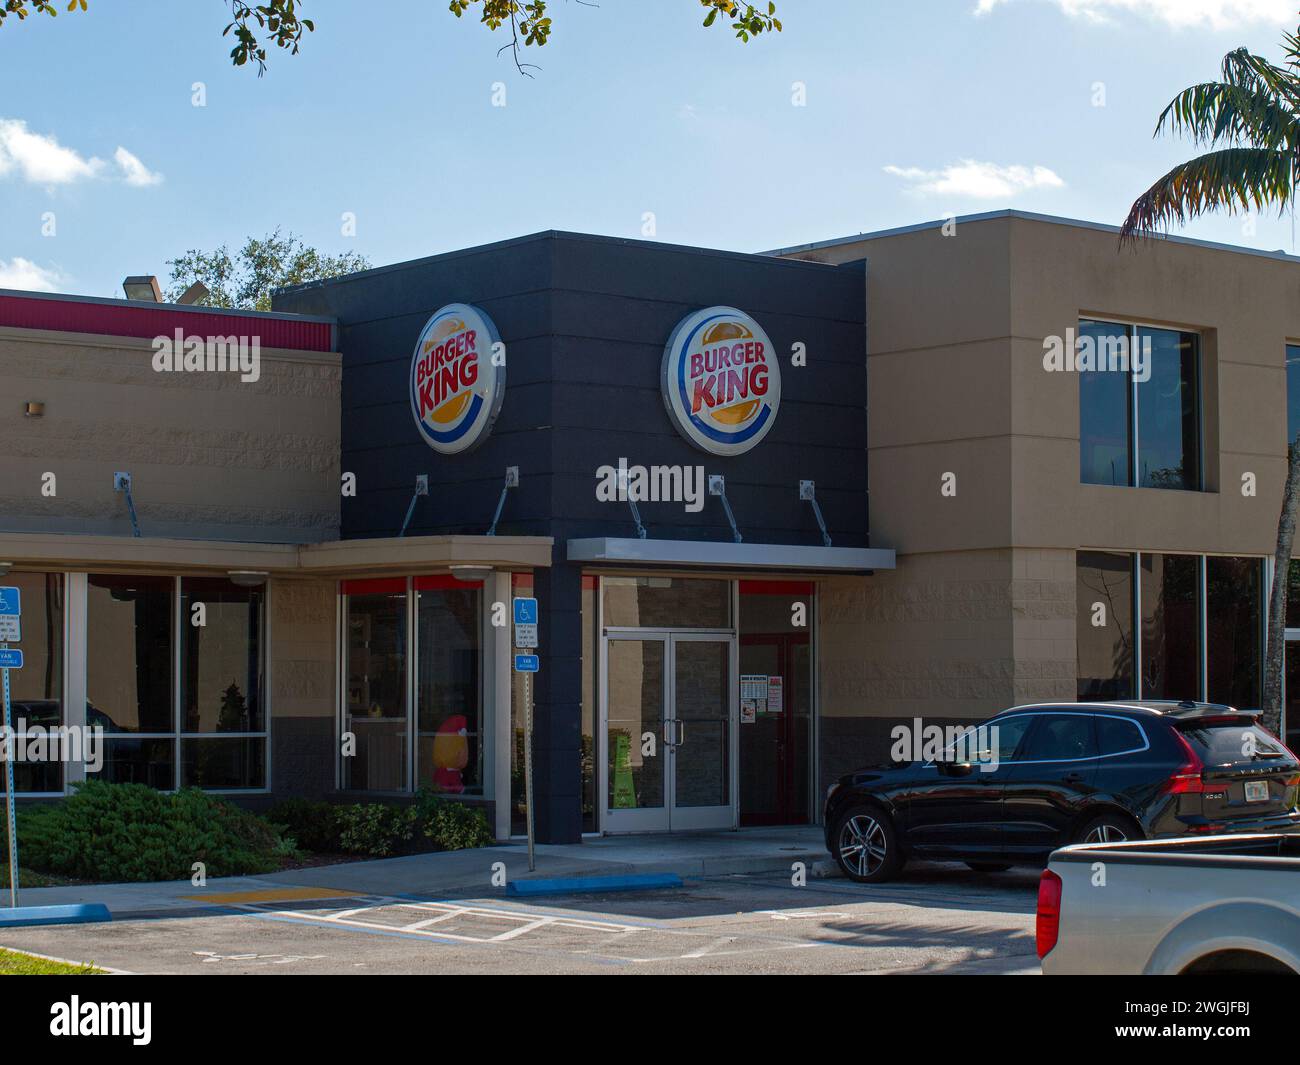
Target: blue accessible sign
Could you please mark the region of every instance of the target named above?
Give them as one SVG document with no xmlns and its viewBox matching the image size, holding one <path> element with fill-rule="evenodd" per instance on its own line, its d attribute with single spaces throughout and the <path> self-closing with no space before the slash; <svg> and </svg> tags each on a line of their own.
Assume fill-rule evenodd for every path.
<svg viewBox="0 0 1300 1065">
<path fill-rule="evenodd" d="M 515 598 L 513 602 L 514 646 L 524 649 L 534 649 L 538 647 L 538 602 L 536 598 Z"/>
<path fill-rule="evenodd" d="M 21 597 L 19 588 L 11 586 L 0 587 L 0 643 L 9 642 L 17 642 L 21 640 L 20 618 L 21 614 Z"/>
<path fill-rule="evenodd" d="M 19 669 L 23 668 L 24 660 L 22 650 L 5 648 L 0 650 L 0 669 Z"/>
<path fill-rule="evenodd" d="M 540 658 L 536 655 L 514 655 L 514 668 L 515 672 L 532 673 L 540 672 Z"/>
</svg>

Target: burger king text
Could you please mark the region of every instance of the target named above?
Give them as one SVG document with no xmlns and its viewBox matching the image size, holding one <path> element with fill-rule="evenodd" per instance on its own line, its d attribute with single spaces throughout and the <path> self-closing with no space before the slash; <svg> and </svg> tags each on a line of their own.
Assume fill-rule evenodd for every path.
<svg viewBox="0 0 1300 1065">
<path fill-rule="evenodd" d="M 439 342 L 425 341 L 425 354 L 418 360 L 416 368 L 416 386 L 419 399 L 419 413 L 422 418 L 428 411 L 442 407 L 445 402 L 471 389 L 478 379 L 479 355 L 477 348 L 478 332 L 473 329 L 465 329 Z"/>
<path fill-rule="evenodd" d="M 767 394 L 769 375 L 764 342 L 754 340 L 746 340 L 730 344 L 723 344 L 692 353 L 689 358 L 689 380 L 691 384 L 691 414 L 699 414 L 703 408 L 728 407 L 743 399 Z"/>
</svg>

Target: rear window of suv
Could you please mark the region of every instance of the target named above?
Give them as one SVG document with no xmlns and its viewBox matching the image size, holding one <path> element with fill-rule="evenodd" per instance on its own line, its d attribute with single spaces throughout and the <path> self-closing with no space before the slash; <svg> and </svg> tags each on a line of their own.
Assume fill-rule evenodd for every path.
<svg viewBox="0 0 1300 1065">
<path fill-rule="evenodd" d="M 1147 746 L 1145 738 L 1136 723 L 1127 719 L 1098 715 L 1095 720 L 1100 755 L 1106 756 L 1141 750 Z"/>
<path fill-rule="evenodd" d="M 1288 757 L 1287 749 L 1277 740 L 1257 725 L 1245 726 L 1229 723 L 1193 726 L 1181 726 L 1180 731 L 1206 765 L 1218 765 L 1250 760 L 1254 753 L 1268 757 Z"/>
</svg>

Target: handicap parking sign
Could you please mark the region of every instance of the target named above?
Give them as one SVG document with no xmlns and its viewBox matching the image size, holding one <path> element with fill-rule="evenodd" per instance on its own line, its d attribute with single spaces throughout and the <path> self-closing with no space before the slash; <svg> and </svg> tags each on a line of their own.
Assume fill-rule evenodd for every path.
<svg viewBox="0 0 1300 1065">
<path fill-rule="evenodd" d="M 0 642 L 16 642 L 21 640 L 21 597 L 19 588 L 11 586 L 0 587 Z"/>
<path fill-rule="evenodd" d="M 516 672 L 535 673 L 540 671 L 540 658 L 536 655 L 516 655 L 514 658 L 514 669 Z"/>
<path fill-rule="evenodd" d="M 5 648 L 0 650 L 0 669 L 22 669 L 24 662 L 22 650 Z"/>
<path fill-rule="evenodd" d="M 513 615 L 515 635 L 514 644 L 517 648 L 532 649 L 538 647 L 538 601 L 534 598 L 514 598 L 513 603 Z"/>
</svg>

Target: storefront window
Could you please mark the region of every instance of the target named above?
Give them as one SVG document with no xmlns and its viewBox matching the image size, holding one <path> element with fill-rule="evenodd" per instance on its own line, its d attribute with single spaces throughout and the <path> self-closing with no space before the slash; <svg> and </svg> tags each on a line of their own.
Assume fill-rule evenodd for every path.
<svg viewBox="0 0 1300 1065">
<path fill-rule="evenodd" d="M 1140 587 L 1142 606 L 1142 697 L 1151 699 L 1196 700 L 1200 691 L 1200 620 L 1201 616 L 1199 558 L 1195 556 L 1142 554 L 1140 560 Z"/>
<path fill-rule="evenodd" d="M 1209 557 L 1207 561 L 1206 582 L 1208 606 L 1207 623 L 1207 665 L 1208 701 L 1228 704 L 1241 709 L 1259 708 L 1260 699 L 1261 665 L 1261 608 L 1262 562 L 1257 558 Z"/>
<path fill-rule="evenodd" d="M 343 758 L 343 787 L 354 790 L 399 791 L 407 789 L 407 739 L 408 719 L 406 666 L 407 662 L 406 579 L 342 582 L 347 599 L 345 640 L 347 685 L 344 730 L 356 741 L 352 754 Z"/>
<path fill-rule="evenodd" d="M 1132 441 L 1130 431 L 1131 384 L 1128 375 L 1104 369 L 1080 372 L 1081 483 L 1109 485 L 1130 485 L 1132 481 Z M 1105 346 L 1120 340 L 1127 342 L 1128 330 L 1127 326 L 1081 320 L 1079 324 L 1079 336 L 1092 342 L 1096 350 L 1105 350 Z"/>
<path fill-rule="evenodd" d="M 181 616 L 182 662 L 181 683 L 182 721 L 181 784 L 211 789 L 263 788 L 266 782 L 266 726 L 263 690 L 264 589 L 239 587 L 224 579 L 186 578 L 181 581 Z"/>
<path fill-rule="evenodd" d="M 1199 393 L 1199 362 L 1196 336 L 1190 333 L 1156 329 L 1137 329 L 1137 341 L 1143 345 L 1150 341 L 1150 377 L 1137 383 L 1137 436 L 1139 467 L 1139 484 L 1144 487 L 1197 490 L 1200 486 Z"/>
<path fill-rule="evenodd" d="M 47 573 L 10 573 L 3 582 L 20 589 L 22 612 L 22 648 L 25 660 L 23 669 L 10 671 L 12 726 L 17 734 L 34 726 L 50 729 L 63 725 L 63 677 L 64 581 L 62 575 Z M 15 790 L 28 793 L 61 792 L 64 786 L 62 763 L 58 759 L 40 763 L 14 762 Z"/>
<path fill-rule="evenodd" d="M 1201 488 L 1200 379 L 1199 337 L 1192 333 L 1086 320 L 1079 323 L 1078 332 L 1083 349 L 1094 354 L 1093 368 L 1080 373 L 1080 435 L 1081 479 L 1082 483 L 1190 490 Z"/>
<path fill-rule="evenodd" d="M 102 779 L 117 783 L 135 782 L 166 789 L 175 787 L 175 719 L 173 699 L 174 579 L 169 577 L 89 575 L 87 593 L 86 726 L 103 728 L 106 734 Z"/>
<path fill-rule="evenodd" d="M 1077 558 L 1077 588 L 1076 599 L 1078 644 L 1077 697 L 1084 701 L 1132 698 L 1134 685 L 1133 662 L 1133 615 L 1134 609 L 1133 558 L 1131 554 L 1100 552 L 1079 552 Z"/>
<path fill-rule="evenodd" d="M 450 577 L 421 577 L 415 579 L 417 631 L 417 727 L 418 783 L 452 795 L 481 795 L 483 790 L 482 618 L 482 585 L 462 583 Z"/>
<path fill-rule="evenodd" d="M 664 577 L 604 577 L 601 582 L 604 596 L 604 625 L 608 628 L 677 628 L 726 629 L 731 627 L 731 583 L 726 581 Z"/>
</svg>

